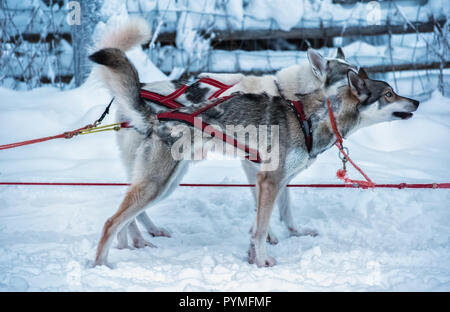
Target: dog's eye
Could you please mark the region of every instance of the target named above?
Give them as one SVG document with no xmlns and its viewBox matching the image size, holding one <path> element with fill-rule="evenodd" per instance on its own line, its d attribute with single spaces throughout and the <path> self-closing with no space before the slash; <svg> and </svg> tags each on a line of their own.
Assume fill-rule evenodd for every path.
<svg viewBox="0 0 450 312">
<path fill-rule="evenodd" d="M 385 96 L 389 98 L 392 97 L 392 93 L 391 92 L 387 92 L 386 94 L 385 92 Z"/>
</svg>

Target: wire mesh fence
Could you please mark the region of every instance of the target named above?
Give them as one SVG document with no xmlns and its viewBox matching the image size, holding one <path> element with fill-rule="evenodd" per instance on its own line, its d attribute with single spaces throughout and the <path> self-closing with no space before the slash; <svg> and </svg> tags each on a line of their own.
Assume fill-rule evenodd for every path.
<svg viewBox="0 0 450 312">
<path fill-rule="evenodd" d="M 62 2 L 53 4 L 40 2 L 36 6 L 26 2 L 2 1 L 0 9 L 0 27 L 1 31 L 0 50 L 0 84 L 15 89 L 24 85 L 29 88 L 37 87 L 48 83 L 58 87 L 63 87 L 65 83 L 69 82 L 73 73 L 71 37 L 68 33 L 68 26 L 65 21 L 65 14 L 61 9 Z"/>
<path fill-rule="evenodd" d="M 200 72 L 239 72 L 255 74 L 266 74 L 305 60 L 307 47 L 319 49 L 324 56 L 334 56 L 337 47 L 342 47 L 349 62 L 364 67 L 376 77 L 392 80 L 395 86 L 407 94 L 428 97 L 435 88 L 448 95 L 450 89 L 448 81 L 450 63 L 449 46 L 449 10 L 446 1 L 424 0 L 380 1 L 332 0 L 212 0 L 130 0 L 121 2 L 119 7 L 113 7 L 116 1 L 104 3 L 101 13 L 104 21 L 116 11 L 124 9 L 131 15 L 142 15 L 153 25 L 154 37 L 151 43 L 144 48 L 152 62 L 165 73 L 175 72 L 189 77 Z M 77 77 L 84 68 L 74 61 L 87 42 L 73 39 L 73 29 L 67 22 L 68 0 L 29 1 L 19 2 L 8 0 L 2 0 L 0 11 L 1 38 L 0 47 L 0 85 L 13 88 L 31 88 L 48 84 L 61 88 L 69 88 L 75 85 L 73 77 Z"/>
</svg>

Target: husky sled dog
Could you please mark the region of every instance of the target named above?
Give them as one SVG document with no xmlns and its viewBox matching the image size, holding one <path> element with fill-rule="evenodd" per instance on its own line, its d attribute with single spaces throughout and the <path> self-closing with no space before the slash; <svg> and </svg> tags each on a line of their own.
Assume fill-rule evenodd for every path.
<svg viewBox="0 0 450 312">
<path fill-rule="evenodd" d="M 282 96 L 290 100 L 299 100 L 299 96 L 310 93 L 323 86 L 330 87 L 346 77 L 347 70 L 356 67 L 346 62 L 343 52 L 340 48 L 335 58 L 326 59 L 313 49 L 307 51 L 308 61 L 279 70 L 275 75 L 255 76 L 246 76 L 242 74 L 228 74 L 208 73 L 200 74 L 198 78 L 212 78 L 232 87 L 223 92 L 220 96 L 226 96 L 238 92 L 258 94 L 265 93 L 272 96 L 280 96 L 279 89 L 283 90 Z M 147 22 L 140 18 L 131 18 L 124 23 L 113 26 L 109 26 L 96 47 L 97 51 L 104 48 L 116 48 L 122 51 L 126 51 L 134 46 L 149 41 L 151 33 Z M 133 129 L 128 129 L 117 133 L 119 147 L 129 178 L 131 178 L 137 149 L 144 138 L 143 134 Z M 195 82 L 189 86 L 181 96 L 175 100 L 186 107 L 204 102 L 218 91 L 216 87 L 206 84 Z M 286 226 L 290 234 L 294 236 L 305 235 L 316 235 L 317 233 L 308 229 L 297 229 L 290 210 L 288 189 L 284 188 L 280 192 L 277 201 L 281 220 Z M 164 95 L 171 94 L 187 82 L 178 80 L 176 81 L 163 81 L 141 84 L 140 89 Z M 156 226 L 143 211 L 137 218 L 152 236 L 170 236 L 169 232 L 163 228 Z M 153 246 L 144 240 L 135 221 L 131 221 L 128 228 L 134 247 Z M 119 90 L 121 86 L 115 85 L 115 80 L 110 78 L 110 70 L 99 69 L 101 78 L 111 89 Z M 133 117 L 135 112 L 124 106 L 120 106 L 118 115 L 119 121 L 126 121 Z M 119 248 L 128 248 L 127 226 L 118 234 Z M 243 167 L 249 181 L 254 185 L 254 176 L 252 168 L 244 160 Z M 146 104 L 150 106 L 154 112 L 160 112 L 168 109 L 156 103 L 146 100 Z M 269 228 L 268 242 L 276 244 L 278 240 Z M 135 122 L 140 123 L 140 118 L 134 118 Z M 253 192 L 255 199 L 257 194 Z"/>
<path fill-rule="evenodd" d="M 221 126 L 230 125 L 276 125 L 278 130 L 278 166 L 273 170 L 267 170 L 266 157 L 261 164 L 248 163 L 248 168 L 253 174 L 252 179 L 257 186 L 257 213 L 255 223 L 252 230 L 248 255 L 248 263 L 255 263 L 258 267 L 275 265 L 275 259 L 267 255 L 266 244 L 271 213 L 276 200 L 280 192 L 292 178 L 311 164 L 319 154 L 331 147 L 337 140 L 328 116 L 327 99 L 331 102 L 338 130 L 344 138 L 360 128 L 381 122 L 411 118 L 420 102 L 396 94 L 388 83 L 369 79 L 362 69 L 359 73 L 349 68 L 346 77 L 339 83 L 323 86 L 308 94 L 298 95 L 303 104 L 304 112 L 311 123 L 313 142 L 312 149 L 308 151 L 303 132 L 294 112 L 289 106 L 290 101 L 281 96 L 273 96 L 266 94 L 239 94 L 222 101 L 217 105 L 219 113 L 210 114 L 205 108 L 210 103 L 202 104 L 203 110 L 193 106 L 176 110 L 187 113 L 197 112 L 207 123 Z M 175 160 L 172 155 L 170 146 L 175 138 L 159 134 L 162 127 L 176 127 L 177 121 L 168 122 L 159 120 L 154 109 L 140 98 L 140 84 L 137 71 L 121 50 L 113 48 L 105 48 L 90 56 L 91 60 L 101 65 L 107 74 L 105 83 L 116 97 L 122 112 L 129 112 L 127 117 L 140 133 L 144 133 L 136 150 L 130 187 L 117 212 L 106 221 L 98 246 L 95 262 L 96 265 L 106 264 L 108 252 L 115 235 L 143 211 L 148 204 L 153 204 L 166 197 L 176 187 L 187 168 L 188 160 Z M 258 151 L 263 155 L 266 151 L 258 147 Z M 271 131 L 268 141 L 273 143 Z"/>
</svg>

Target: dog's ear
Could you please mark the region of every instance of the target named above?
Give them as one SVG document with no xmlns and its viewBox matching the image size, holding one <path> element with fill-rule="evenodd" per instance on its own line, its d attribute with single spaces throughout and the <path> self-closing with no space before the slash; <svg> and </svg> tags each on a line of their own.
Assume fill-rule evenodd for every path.
<svg viewBox="0 0 450 312">
<path fill-rule="evenodd" d="M 359 76 L 364 79 L 369 79 L 367 72 L 361 67 L 360 66 L 358 73 Z"/>
<path fill-rule="evenodd" d="M 347 73 L 348 83 L 351 93 L 361 102 L 365 101 L 368 98 L 369 94 L 368 90 L 364 81 L 355 71 L 351 70 L 350 69 Z"/>
<path fill-rule="evenodd" d="M 327 60 L 317 51 L 311 48 L 309 48 L 307 52 L 308 58 L 309 61 L 312 68 L 313 73 L 322 81 L 325 81 L 326 77 L 326 70 Z"/>
<path fill-rule="evenodd" d="M 339 59 L 345 60 L 345 56 L 343 51 L 341 47 L 338 47 L 337 52 L 336 58 Z"/>
</svg>

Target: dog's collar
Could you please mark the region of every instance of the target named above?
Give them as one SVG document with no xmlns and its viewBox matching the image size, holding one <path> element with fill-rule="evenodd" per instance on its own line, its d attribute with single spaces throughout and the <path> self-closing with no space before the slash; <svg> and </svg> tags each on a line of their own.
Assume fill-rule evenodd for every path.
<svg viewBox="0 0 450 312">
<path fill-rule="evenodd" d="M 279 94 L 282 99 L 288 103 L 288 105 L 293 111 L 298 120 L 304 136 L 305 138 L 305 142 L 307 149 L 308 153 L 310 153 L 312 149 L 312 143 L 313 137 L 312 133 L 311 120 L 307 118 L 304 112 L 303 105 L 301 101 L 297 100 L 296 101 L 285 98 L 277 80 L 275 78 L 274 82 L 277 88 Z"/>
</svg>

